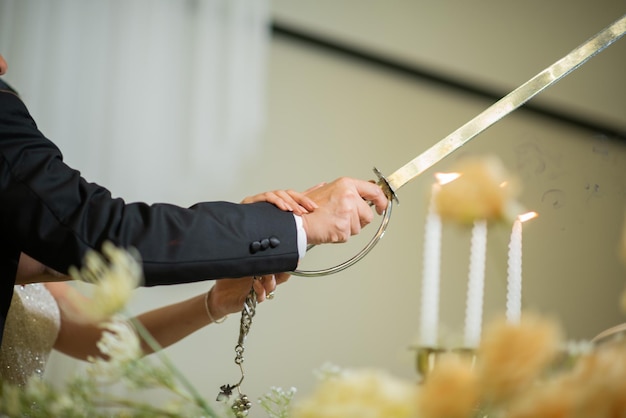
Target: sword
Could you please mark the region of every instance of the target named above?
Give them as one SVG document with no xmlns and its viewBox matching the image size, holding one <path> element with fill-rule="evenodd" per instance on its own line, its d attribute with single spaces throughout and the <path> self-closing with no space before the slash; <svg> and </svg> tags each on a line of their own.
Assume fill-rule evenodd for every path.
<svg viewBox="0 0 626 418">
<path fill-rule="evenodd" d="M 469 121 L 388 176 L 383 176 L 379 170 L 374 167 L 374 171 L 378 179 L 378 185 L 383 189 L 389 200 L 380 226 L 373 238 L 362 250 L 353 257 L 345 262 L 330 268 L 313 271 L 294 270 L 293 274 L 307 277 L 328 275 L 344 270 L 362 259 L 376 244 L 386 231 L 394 201 L 398 204 L 397 193 L 399 189 L 507 115 L 514 111 L 535 96 L 578 68 L 588 60 L 621 38 L 626 32 L 626 14 L 605 28 L 563 57 L 515 89 Z"/>
</svg>

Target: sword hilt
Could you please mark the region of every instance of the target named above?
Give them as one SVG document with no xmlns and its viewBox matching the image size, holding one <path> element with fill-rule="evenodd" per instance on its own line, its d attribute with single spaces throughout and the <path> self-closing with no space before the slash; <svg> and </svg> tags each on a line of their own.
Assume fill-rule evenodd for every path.
<svg viewBox="0 0 626 418">
<path fill-rule="evenodd" d="M 307 277 L 315 277 L 324 276 L 336 273 L 346 269 L 359 261 L 369 253 L 380 240 L 386 231 L 392 212 L 393 202 L 399 203 L 396 195 L 385 178 L 378 169 L 374 168 L 374 172 L 377 176 L 379 180 L 377 184 L 381 187 L 388 199 L 388 204 L 382 215 L 382 220 L 380 225 L 375 234 L 365 247 L 355 255 L 346 261 L 333 267 L 317 270 L 295 270 L 291 273 L 296 276 Z M 307 251 L 311 250 L 316 245 L 308 245 Z"/>
<path fill-rule="evenodd" d="M 376 175 L 379 179 L 377 183 L 383 190 L 383 191 L 389 200 L 394 200 L 396 204 L 400 204 L 396 194 L 394 189 L 393 189 L 385 176 L 374 166 L 373 170 Z"/>
</svg>

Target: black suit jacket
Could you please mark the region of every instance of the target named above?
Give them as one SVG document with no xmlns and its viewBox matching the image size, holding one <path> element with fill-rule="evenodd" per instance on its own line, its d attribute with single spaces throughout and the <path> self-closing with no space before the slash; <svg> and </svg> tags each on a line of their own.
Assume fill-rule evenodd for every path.
<svg viewBox="0 0 626 418">
<path fill-rule="evenodd" d="M 298 262 L 297 233 L 293 215 L 267 203 L 239 204 L 224 202 L 203 202 L 187 208 L 166 204 L 125 203 L 121 198 L 113 198 L 108 190 L 81 177 L 80 173 L 65 164 L 59 149 L 38 130 L 25 105 L 11 88 L 0 79 L 0 329 L 3 325 L 11 299 L 19 253 L 23 252 L 60 272 L 67 272 L 69 266 L 79 266 L 87 250 L 99 250 L 103 242 L 108 240 L 122 247 L 136 247 L 142 258 L 146 286 L 183 283 L 223 277 L 234 277 L 294 270 Z"/>
</svg>

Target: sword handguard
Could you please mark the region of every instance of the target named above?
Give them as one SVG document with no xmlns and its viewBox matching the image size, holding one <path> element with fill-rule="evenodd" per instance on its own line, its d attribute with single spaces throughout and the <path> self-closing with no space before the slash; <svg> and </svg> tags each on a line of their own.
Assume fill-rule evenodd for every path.
<svg viewBox="0 0 626 418">
<path fill-rule="evenodd" d="M 384 175 L 374 166 L 373 170 L 379 180 L 377 183 L 383 190 L 385 194 L 390 200 L 394 200 L 396 204 L 399 204 L 399 199 L 398 201 L 397 195 Z"/>
<path fill-rule="evenodd" d="M 329 268 L 317 270 L 295 270 L 290 274 L 303 277 L 316 277 L 330 275 L 341 271 L 355 264 L 368 254 L 380 240 L 386 231 L 392 212 L 393 202 L 399 203 L 395 193 L 391 188 L 389 184 L 379 170 L 375 168 L 373 170 L 379 179 L 378 184 L 383 190 L 388 199 L 388 204 L 382 215 L 382 220 L 380 225 L 375 234 L 366 246 L 353 257 L 342 263 Z M 312 249 L 315 245 L 308 245 L 307 251 Z"/>
</svg>

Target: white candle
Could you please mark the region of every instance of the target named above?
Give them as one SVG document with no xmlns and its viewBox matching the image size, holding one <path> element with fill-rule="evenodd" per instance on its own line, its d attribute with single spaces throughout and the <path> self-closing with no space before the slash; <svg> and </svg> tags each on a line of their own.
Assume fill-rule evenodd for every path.
<svg viewBox="0 0 626 418">
<path fill-rule="evenodd" d="M 514 222 L 510 238 L 509 246 L 507 272 L 507 288 L 506 315 L 508 322 L 518 323 L 521 317 L 522 285 L 522 223 L 539 216 L 536 212 L 529 212 L 519 216 Z"/>
<path fill-rule="evenodd" d="M 483 300 L 484 286 L 485 270 L 487 235 L 487 224 L 486 220 L 476 220 L 474 224 L 471 241 L 469 274 L 468 281 L 465 323 L 465 330 L 464 343 L 466 348 L 474 348 L 479 345 L 482 325 Z"/>
<path fill-rule="evenodd" d="M 518 323 L 521 317 L 522 263 L 522 220 L 516 219 L 513 226 L 510 238 L 508 255 L 507 284 L 506 317 L 509 322 Z"/>
<path fill-rule="evenodd" d="M 433 184 L 431 194 L 431 199 L 426 219 L 424 234 L 422 287 L 421 302 L 421 314 L 420 345 L 427 347 L 436 347 L 438 335 L 438 321 L 441 255 L 441 245 L 442 223 L 435 206 L 435 198 L 439 188 L 439 184 Z"/>
</svg>

